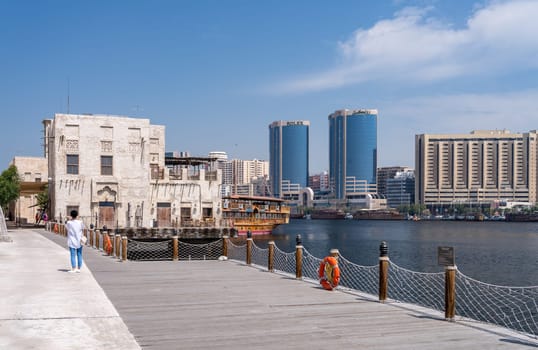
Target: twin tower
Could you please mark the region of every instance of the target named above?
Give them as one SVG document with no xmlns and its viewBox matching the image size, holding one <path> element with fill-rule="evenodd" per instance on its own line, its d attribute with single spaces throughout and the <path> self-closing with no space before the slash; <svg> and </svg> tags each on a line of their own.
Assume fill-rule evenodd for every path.
<svg viewBox="0 0 538 350">
<path fill-rule="evenodd" d="M 377 158 L 377 119 L 378 111 L 374 109 L 361 109 L 351 110 L 345 109 L 336 111 L 328 116 L 329 124 L 329 187 L 332 198 L 340 200 L 360 199 L 368 194 L 377 192 L 376 180 Z M 309 121 L 298 120 L 296 121 L 276 121 L 269 125 L 270 178 L 274 197 L 282 197 L 289 193 L 308 186 L 309 166 Z"/>
</svg>

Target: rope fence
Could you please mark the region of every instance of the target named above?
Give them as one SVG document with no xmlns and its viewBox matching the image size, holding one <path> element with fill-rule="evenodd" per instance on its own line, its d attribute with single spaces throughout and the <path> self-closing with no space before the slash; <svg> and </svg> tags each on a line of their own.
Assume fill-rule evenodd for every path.
<svg viewBox="0 0 538 350">
<path fill-rule="evenodd" d="M 425 273 L 408 270 L 390 261 L 386 245 L 383 241 L 380 247 L 379 265 L 365 266 L 356 264 L 339 255 L 338 250 L 331 250 L 331 255 L 337 258 L 340 277 L 336 289 L 356 291 L 378 297 L 379 302 L 391 301 L 413 304 L 434 310 L 445 312 L 445 319 L 452 321 L 459 319 L 470 319 L 511 329 L 533 338 L 538 338 L 538 286 L 522 287 L 512 287 L 487 284 L 473 279 L 463 274 L 454 266 L 447 266 L 444 273 Z M 313 282 L 321 279 L 323 259 L 314 256 L 303 247 L 298 236 L 295 252 L 283 252 L 271 241 L 266 248 L 258 247 L 250 236 L 246 239 L 225 237 L 208 243 L 196 244 L 180 241 L 177 237 L 147 240 L 133 239 L 99 230 L 85 230 L 84 234 L 88 239 L 86 244 L 122 261 L 177 260 L 216 260 L 224 256 L 228 259 L 267 269 L 268 271 L 291 276 L 307 281 Z M 46 229 L 61 235 L 66 235 L 65 226 L 48 222 Z"/>
</svg>

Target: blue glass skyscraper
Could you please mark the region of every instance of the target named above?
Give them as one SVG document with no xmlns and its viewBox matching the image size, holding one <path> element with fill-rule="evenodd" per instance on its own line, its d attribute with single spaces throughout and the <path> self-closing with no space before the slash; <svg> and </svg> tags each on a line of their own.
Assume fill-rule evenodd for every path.
<svg viewBox="0 0 538 350">
<path fill-rule="evenodd" d="M 329 121 L 329 164 L 330 184 L 336 199 L 358 198 L 366 193 L 376 192 L 377 146 L 377 110 L 369 109 L 349 110 L 345 109 L 336 111 L 328 117 Z"/>
<path fill-rule="evenodd" d="M 288 192 L 292 189 L 306 188 L 308 184 L 309 158 L 309 121 L 303 121 L 276 121 L 269 125 L 269 167 L 272 195 L 276 197 L 282 197 L 284 192 Z"/>
</svg>

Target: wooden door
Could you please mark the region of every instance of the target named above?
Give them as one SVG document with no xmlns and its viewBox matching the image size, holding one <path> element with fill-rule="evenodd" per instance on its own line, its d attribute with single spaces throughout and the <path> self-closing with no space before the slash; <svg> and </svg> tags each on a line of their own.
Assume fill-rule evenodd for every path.
<svg viewBox="0 0 538 350">
<path fill-rule="evenodd" d="M 157 203 L 157 226 L 160 227 L 171 227 L 171 207 L 170 203 Z"/>
<path fill-rule="evenodd" d="M 181 208 L 181 216 L 180 218 L 182 227 L 183 226 L 191 226 L 192 224 L 191 212 L 191 208 Z"/>
<path fill-rule="evenodd" d="M 98 228 L 102 229 L 104 225 L 105 226 L 106 226 L 108 230 L 112 230 L 115 226 L 115 214 L 114 203 L 112 202 L 100 202 L 99 205 L 99 221 Z"/>
</svg>

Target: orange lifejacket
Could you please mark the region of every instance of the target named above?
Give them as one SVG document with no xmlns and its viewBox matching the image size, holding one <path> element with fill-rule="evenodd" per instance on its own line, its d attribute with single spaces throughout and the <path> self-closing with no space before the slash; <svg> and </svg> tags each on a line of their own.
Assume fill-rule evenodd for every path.
<svg viewBox="0 0 538 350">
<path fill-rule="evenodd" d="M 318 271 L 318 275 L 320 283 L 324 289 L 328 290 L 332 290 L 338 285 L 340 278 L 340 271 L 338 266 L 337 257 L 328 256 L 323 259 L 321 263 Z"/>
<path fill-rule="evenodd" d="M 112 248 L 113 248 L 109 235 L 105 234 L 104 237 L 104 249 L 107 254 L 110 255 L 112 254 Z"/>
</svg>

